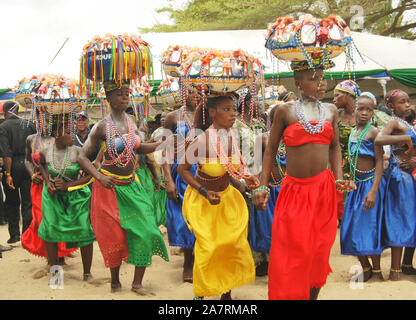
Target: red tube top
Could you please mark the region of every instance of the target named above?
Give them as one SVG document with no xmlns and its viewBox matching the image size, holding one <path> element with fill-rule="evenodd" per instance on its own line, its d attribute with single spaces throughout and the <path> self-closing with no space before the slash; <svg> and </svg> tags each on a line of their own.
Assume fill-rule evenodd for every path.
<svg viewBox="0 0 416 320">
<path fill-rule="evenodd" d="M 314 134 L 310 134 L 304 129 L 299 121 L 298 121 L 291 124 L 284 130 L 283 135 L 283 141 L 286 146 L 297 146 L 310 143 L 323 144 L 330 144 L 334 136 L 332 124 L 328 121 L 324 121 L 324 127 L 321 133 Z M 319 121 L 310 121 L 311 125 L 316 125 Z"/>
</svg>

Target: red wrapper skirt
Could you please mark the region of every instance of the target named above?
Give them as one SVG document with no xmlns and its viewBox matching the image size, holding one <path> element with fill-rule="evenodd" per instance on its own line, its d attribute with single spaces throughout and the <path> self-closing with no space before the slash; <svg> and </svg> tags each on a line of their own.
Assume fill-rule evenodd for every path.
<svg viewBox="0 0 416 320">
<path fill-rule="evenodd" d="M 330 252 L 336 236 L 337 224 L 337 193 L 333 175 L 328 169 L 315 176 L 306 178 L 297 178 L 287 175 L 284 179 L 276 204 L 273 222 L 270 254 L 268 294 L 270 300 L 300 300 L 309 299 L 310 291 L 312 287 L 320 288 L 326 283 L 326 279 L 331 270 L 329 263 Z"/>
<path fill-rule="evenodd" d="M 42 194 L 44 183 L 36 184 L 32 183 L 31 186 L 32 212 L 32 221 L 30 225 L 25 232 L 21 235 L 21 241 L 22 247 L 32 254 L 42 257 L 47 257 L 47 254 L 45 246 L 45 241 L 38 236 L 38 229 L 42 219 Z M 78 250 L 77 248 L 73 249 L 66 249 L 66 245 L 65 242 L 58 242 L 58 257 L 64 257 Z"/>
</svg>

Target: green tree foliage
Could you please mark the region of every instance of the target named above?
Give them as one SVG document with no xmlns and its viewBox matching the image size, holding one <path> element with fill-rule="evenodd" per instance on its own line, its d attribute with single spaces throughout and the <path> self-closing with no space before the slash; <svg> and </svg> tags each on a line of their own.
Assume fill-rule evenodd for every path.
<svg viewBox="0 0 416 320">
<path fill-rule="evenodd" d="M 167 7 L 159 8 L 156 13 L 166 13 L 174 21 L 174 25 L 157 24 L 150 28 L 139 28 L 141 32 L 169 32 L 219 30 L 265 29 L 269 23 L 273 23 L 278 16 L 290 15 L 297 19 L 301 13 L 309 13 L 319 18 L 323 18 L 331 14 L 338 14 L 348 23 L 353 31 L 366 31 L 376 34 L 399 37 L 407 39 L 416 39 L 416 18 L 410 19 L 404 19 L 412 10 L 416 9 L 416 0 L 334 0 L 330 1 L 322 0 L 310 0 L 306 1 L 296 0 L 192 0 L 183 8 L 174 8 L 175 0 L 168 0 L 172 3 Z"/>
</svg>

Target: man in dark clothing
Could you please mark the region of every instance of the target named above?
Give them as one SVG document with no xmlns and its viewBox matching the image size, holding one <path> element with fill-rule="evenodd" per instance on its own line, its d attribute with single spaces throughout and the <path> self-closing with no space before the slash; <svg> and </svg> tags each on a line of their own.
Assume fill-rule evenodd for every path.
<svg viewBox="0 0 416 320">
<path fill-rule="evenodd" d="M 31 123 L 23 121 L 16 116 L 18 109 L 17 102 L 9 101 L 3 105 L 3 111 L 5 116 L 5 120 L 0 126 L 0 142 L 3 154 L 0 155 L 4 160 L 4 173 L 3 184 L 6 197 L 4 205 L 7 219 L 10 238 L 6 243 L 14 243 L 20 241 L 19 223 L 20 219 L 19 210 L 21 206 L 22 222 L 22 235 L 30 225 L 32 218 L 32 204 L 30 191 L 31 187 L 31 178 L 25 167 L 25 149 L 27 136 L 36 133 L 35 126 Z"/>
<path fill-rule="evenodd" d="M 4 201 L 3 192 L 4 191 L 0 190 L 0 225 L 7 225 L 7 221 L 4 206 Z M 2 157 L 0 157 L 0 182 L 3 178 L 3 168 L 4 162 Z M 4 154 L 0 144 L 0 155 Z M 0 183 L 0 188 L 2 188 L 2 186 Z"/>
</svg>

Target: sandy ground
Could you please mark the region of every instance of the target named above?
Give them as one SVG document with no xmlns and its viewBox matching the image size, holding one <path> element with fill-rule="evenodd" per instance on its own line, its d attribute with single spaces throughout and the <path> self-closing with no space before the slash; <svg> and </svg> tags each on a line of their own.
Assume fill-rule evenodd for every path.
<svg viewBox="0 0 416 320">
<path fill-rule="evenodd" d="M 120 273 L 123 288 L 121 292 L 115 293 L 110 293 L 109 270 L 105 268 L 98 244 L 94 242 L 94 254 L 92 268 L 93 280 L 86 282 L 82 282 L 82 266 L 80 253 L 76 253 L 73 257 L 66 259 L 67 264 L 63 269 L 63 289 L 52 289 L 49 285 L 50 275 L 46 274 L 47 269 L 46 260 L 32 255 L 22 248 L 19 241 L 11 251 L 3 252 L 3 257 L 0 261 L 0 300 L 25 300 L 29 299 L 52 300 L 130 300 L 145 299 L 168 300 L 188 300 L 193 298 L 192 284 L 182 282 L 182 271 L 183 255 L 175 248 L 169 248 L 170 262 L 166 262 L 159 257 L 153 257 L 153 263 L 146 271 L 143 284 L 153 295 L 145 296 L 140 296 L 130 290 L 134 267 L 123 263 Z M 333 272 L 328 278 L 326 286 L 321 290 L 320 300 L 411 300 L 416 299 L 416 276 L 409 276 L 403 275 L 400 281 L 395 282 L 386 280 L 382 282 L 376 282 L 372 279 L 363 285 L 350 280 L 360 272 L 358 260 L 354 257 L 340 255 L 339 230 L 331 253 L 330 262 Z M 234 299 L 247 300 L 262 300 L 267 299 L 267 277 L 257 277 L 253 284 L 234 289 L 232 295 Z M 384 278 L 387 279 L 390 265 L 390 250 L 386 250 L 382 256 L 382 269 Z M 9 237 L 7 226 L 0 226 L 0 244 L 5 245 Z M 212 297 L 212 300 L 220 297 Z"/>
</svg>

